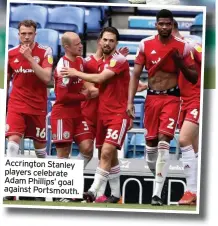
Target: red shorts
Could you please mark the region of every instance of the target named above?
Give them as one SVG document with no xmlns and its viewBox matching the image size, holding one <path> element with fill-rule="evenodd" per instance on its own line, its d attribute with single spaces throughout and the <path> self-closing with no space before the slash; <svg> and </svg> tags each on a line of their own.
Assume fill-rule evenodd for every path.
<svg viewBox="0 0 218 226">
<path fill-rule="evenodd" d="M 152 140 L 156 138 L 157 138 L 159 133 L 166 135 L 173 138 L 177 124 L 178 117 L 180 110 L 180 98 L 176 96 L 166 95 L 147 95 L 145 103 L 144 120 L 144 126 L 147 130 L 146 140 Z"/>
<path fill-rule="evenodd" d="M 200 111 L 200 106 L 193 105 L 193 107 L 190 103 L 190 106 L 184 109 L 182 108 L 180 113 L 179 122 L 179 129 L 181 129 L 184 121 L 186 120 L 187 121 L 193 122 L 195 124 L 199 125 Z"/>
<path fill-rule="evenodd" d="M 61 143 L 70 142 L 70 144 L 74 140 L 77 145 L 83 141 L 84 140 L 90 139 L 93 140 L 93 136 L 86 122 L 83 117 L 79 117 L 79 118 L 56 119 L 52 118 L 51 119 L 52 137 L 53 143 Z"/>
<path fill-rule="evenodd" d="M 117 147 L 117 149 L 121 149 L 127 132 L 128 128 L 130 124 L 130 119 L 126 114 L 124 115 L 116 115 L 116 117 L 109 119 L 101 119 L 103 118 L 98 119 L 97 125 L 96 142 L 96 147 L 98 148 L 103 146 L 103 143 L 108 143 L 113 145 Z"/>
<path fill-rule="evenodd" d="M 11 135 L 17 135 L 21 137 L 24 135 L 25 138 L 30 138 L 37 141 L 42 142 L 46 142 L 46 132 L 45 128 L 46 122 L 46 116 L 42 115 L 31 115 L 23 113 L 11 112 L 10 111 L 7 113 L 6 126 L 6 137 L 10 136 Z"/>
<path fill-rule="evenodd" d="M 93 141 L 95 137 L 96 138 L 97 125 L 97 121 L 95 124 L 89 120 L 85 117 L 84 116 L 86 123 L 87 121 L 87 124 L 89 128 L 89 129 L 93 136 Z"/>
</svg>

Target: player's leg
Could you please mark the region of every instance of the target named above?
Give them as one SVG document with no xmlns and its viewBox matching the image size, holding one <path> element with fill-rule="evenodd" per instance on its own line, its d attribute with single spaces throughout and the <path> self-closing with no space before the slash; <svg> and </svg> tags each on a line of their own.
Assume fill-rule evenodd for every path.
<svg viewBox="0 0 218 226">
<path fill-rule="evenodd" d="M 25 118 L 26 123 L 27 127 L 26 129 L 25 136 L 26 137 L 33 139 L 35 149 L 35 153 L 37 158 L 46 158 L 47 153 L 46 152 L 46 133 L 45 124 L 46 117 L 43 115 L 26 115 Z"/>
<path fill-rule="evenodd" d="M 168 172 L 169 166 L 169 160 L 170 154 L 169 156 L 170 143 L 171 139 L 173 139 L 176 127 L 180 109 L 180 101 L 179 97 L 173 96 L 165 96 L 167 97 L 163 98 L 159 100 L 162 101 L 162 108 L 161 113 L 159 117 L 160 121 L 159 125 L 158 144 L 158 155 L 156 165 L 155 186 L 152 199 L 152 205 L 163 205 L 163 200 L 161 199 L 161 195 L 166 177 Z"/>
<path fill-rule="evenodd" d="M 124 141 L 125 137 L 129 124 L 130 120 L 128 116 L 126 115 L 124 116 L 116 117 L 116 119 L 108 120 L 101 121 L 102 125 L 103 126 L 99 127 L 99 123 L 98 125 L 97 132 L 97 142 L 96 140 L 97 145 L 99 145 L 98 134 L 106 129 L 106 134 L 101 152 L 101 156 L 98 168 L 97 168 L 94 181 L 89 191 L 95 197 L 101 185 L 107 183 L 109 174 L 111 169 L 111 165 L 113 157 L 117 151 L 117 149 L 121 149 L 122 145 Z M 99 130 L 101 127 L 105 129 L 103 130 Z"/>
<path fill-rule="evenodd" d="M 144 128 L 146 128 L 147 132 L 146 137 L 145 135 L 146 142 L 145 155 L 145 159 L 149 168 L 155 177 L 156 164 L 158 153 L 157 144 L 158 146 L 158 135 L 159 115 L 161 110 L 160 105 L 158 101 L 158 96 L 148 95 L 146 99 L 145 105 L 144 118 Z"/>
<path fill-rule="evenodd" d="M 125 116 L 118 117 L 114 120 L 111 121 L 108 125 L 108 133 L 105 141 L 112 144 L 115 144 L 118 150 L 120 150 L 121 149 L 128 129 L 130 124 L 130 119 L 124 115 Z M 111 196 L 104 202 L 113 203 L 118 203 L 120 199 L 120 168 L 118 159 L 118 155 L 117 151 L 114 151 L 112 157 L 111 162 L 111 166 L 109 176 L 109 182 L 111 190 Z"/>
<path fill-rule="evenodd" d="M 51 117 L 51 124 L 52 136 L 53 140 L 52 141 L 56 146 L 57 154 L 57 158 L 62 159 L 69 159 L 69 157 L 71 150 L 72 140 L 73 142 L 74 127 L 73 120 L 71 119 L 58 119 Z"/>
<path fill-rule="evenodd" d="M 103 183 L 99 189 L 96 196 L 95 202 L 98 203 L 102 203 L 106 200 L 107 200 L 108 197 L 105 196 L 105 192 L 107 184 L 108 183 Z M 98 158 L 100 162 L 101 155 L 101 151 L 102 147 L 99 147 L 98 150 Z"/>
<path fill-rule="evenodd" d="M 115 154 L 113 157 L 111 164 L 111 170 L 109 176 L 109 184 L 111 189 L 111 193 L 110 197 L 107 198 L 104 194 L 105 194 L 106 186 L 107 184 L 105 183 L 101 186 L 97 193 L 97 196 L 95 202 L 99 203 L 106 202 L 111 202 L 115 203 L 119 202 L 120 198 L 120 169 L 119 162 L 117 156 L 117 152 L 115 152 Z M 100 147 L 98 154 L 99 154 L 99 158 L 100 160 L 101 149 Z"/>
<path fill-rule="evenodd" d="M 107 183 L 109 174 L 110 173 L 112 158 L 114 154 L 117 150 L 116 146 L 112 144 L 106 143 L 104 143 L 102 149 L 101 158 L 99 164 L 99 166 L 97 167 L 94 179 L 94 181 L 90 188 L 88 192 L 92 192 L 91 193 L 95 198 L 97 194 L 97 193 L 101 186 Z M 92 201 L 94 201 L 93 199 Z"/>
<path fill-rule="evenodd" d="M 21 114 L 8 111 L 7 113 L 6 126 L 6 138 L 8 138 L 8 145 L 6 155 L 8 157 L 16 157 L 19 153 L 19 147 L 21 139 L 25 132 L 26 128 L 25 120 L 23 115 Z"/>
<path fill-rule="evenodd" d="M 169 166 L 169 150 L 170 146 L 169 144 L 172 137 L 169 137 L 163 134 L 159 134 L 158 139 L 159 139 L 158 146 L 158 153 L 155 170 L 155 186 L 152 197 L 152 205 L 163 205 L 162 194 L 162 192 L 164 184 L 167 174 Z"/>
<path fill-rule="evenodd" d="M 184 173 L 186 177 L 186 186 L 187 184 L 186 190 L 183 196 L 179 201 L 180 206 L 181 205 L 187 205 L 191 204 L 196 201 L 197 187 L 197 166 L 198 160 L 196 157 L 194 149 L 193 143 L 196 139 L 196 134 L 198 134 L 198 125 L 192 122 L 185 120 L 180 131 L 180 136 L 179 140 L 180 146 L 182 152 L 182 156 L 181 160 L 183 164 L 184 169 Z"/>
<path fill-rule="evenodd" d="M 69 159 L 69 158 L 71 151 L 71 147 L 73 139 L 73 120 L 71 119 L 58 119 L 51 117 L 51 122 L 52 138 L 52 142 L 55 144 L 57 153 L 57 158 L 60 159 Z M 66 202 L 71 202 L 72 200 L 73 199 L 63 198 L 53 198 L 53 201 Z"/>
<path fill-rule="evenodd" d="M 111 162 L 111 168 L 109 176 L 109 184 L 111 189 L 111 193 L 110 197 L 104 202 L 113 203 L 118 203 L 120 199 L 121 194 L 120 193 L 120 167 L 118 157 L 118 153 L 116 152 L 115 151 Z"/>
<path fill-rule="evenodd" d="M 84 162 L 84 168 L 85 168 L 93 156 L 93 151 L 94 147 L 93 146 L 94 142 L 94 138 L 95 136 L 93 130 L 92 132 L 92 127 L 89 126 L 83 117 L 81 117 L 75 120 L 75 130 L 74 141 L 78 144 L 80 153 L 79 154 L 77 158 L 83 160 Z"/>
</svg>

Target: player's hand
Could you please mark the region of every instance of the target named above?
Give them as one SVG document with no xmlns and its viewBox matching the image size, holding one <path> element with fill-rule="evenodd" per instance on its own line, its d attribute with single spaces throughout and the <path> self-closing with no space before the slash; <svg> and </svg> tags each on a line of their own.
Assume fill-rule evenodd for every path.
<svg viewBox="0 0 218 226">
<path fill-rule="evenodd" d="M 118 51 L 120 53 L 124 56 L 126 57 L 129 53 L 129 48 L 127 47 L 120 47 Z"/>
<path fill-rule="evenodd" d="M 140 81 L 137 89 L 137 92 L 140 92 L 148 89 L 148 85 L 145 83 L 141 82 Z"/>
<path fill-rule="evenodd" d="M 128 128 L 128 131 L 133 128 L 133 119 L 131 117 L 129 126 Z"/>
<path fill-rule="evenodd" d="M 91 94 L 89 90 L 85 88 L 83 88 L 80 93 L 81 94 L 83 94 L 85 96 L 86 100 L 91 99 Z"/>
<path fill-rule="evenodd" d="M 99 89 L 95 87 L 93 87 L 89 88 L 90 93 L 91 97 L 91 98 L 95 98 L 99 96 Z"/>
<path fill-rule="evenodd" d="M 135 109 L 134 104 L 128 104 L 127 107 L 127 113 L 130 118 L 133 119 L 135 118 Z"/>
<path fill-rule="evenodd" d="M 176 50 L 172 55 L 172 57 L 176 65 L 176 66 L 180 68 L 183 63 L 183 58 L 181 54 L 180 54 L 178 50 Z"/>
<path fill-rule="evenodd" d="M 64 77 L 73 77 L 77 76 L 77 72 L 79 71 L 75 70 L 77 69 L 64 67 L 60 70 L 60 74 Z"/>
<path fill-rule="evenodd" d="M 30 47 L 28 46 L 30 45 L 22 45 L 20 48 L 19 52 L 27 59 L 30 59 L 32 56 L 32 51 Z"/>
</svg>

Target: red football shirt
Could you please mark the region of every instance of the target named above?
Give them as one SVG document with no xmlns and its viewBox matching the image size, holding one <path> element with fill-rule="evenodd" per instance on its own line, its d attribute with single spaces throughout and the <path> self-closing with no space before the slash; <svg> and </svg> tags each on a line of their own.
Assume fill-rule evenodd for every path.
<svg viewBox="0 0 218 226">
<path fill-rule="evenodd" d="M 102 59 L 99 66 L 100 72 L 106 69 L 113 71 L 116 75 L 104 82 L 105 83 L 100 84 L 99 93 L 99 104 L 98 113 L 99 111 L 101 117 L 116 117 L 117 114 L 123 114 L 126 112 L 128 96 L 128 89 L 130 77 L 129 65 L 127 60 L 126 59 L 122 54 L 115 52 L 114 54 L 105 60 Z"/>
<path fill-rule="evenodd" d="M 181 97 L 183 101 L 183 106 L 190 104 L 190 102 L 196 102 L 196 104 L 199 104 L 200 100 L 200 95 L 201 77 L 201 66 L 202 52 L 202 48 L 200 44 L 199 44 L 195 41 L 189 38 L 187 38 L 183 39 L 193 47 L 193 52 L 196 65 L 196 69 L 198 73 L 198 80 L 196 84 L 193 84 L 186 80 L 184 76 L 181 74 L 180 73 L 179 80 L 179 85 Z"/>
<path fill-rule="evenodd" d="M 31 67 L 30 63 L 25 59 L 19 51 L 20 45 L 9 50 L 8 55 L 8 72 L 13 75 L 12 86 L 12 90 L 9 98 L 8 107 L 9 111 L 11 111 L 29 114 L 36 115 L 45 115 L 47 111 L 47 85 L 40 80 L 36 75 Z M 51 67 L 53 63 L 52 56 L 52 51 L 50 47 L 45 46 L 35 43 L 34 49 L 33 47 L 32 52 L 32 56 L 36 61 L 42 68 Z"/>
<path fill-rule="evenodd" d="M 174 48 L 178 49 L 179 53 L 182 55 L 187 66 L 190 66 L 194 64 L 193 55 L 191 51 L 191 48 L 188 43 L 178 38 L 171 36 L 171 38 L 167 44 L 163 44 L 159 39 L 158 35 L 154 36 L 152 36 L 144 39 L 140 42 L 135 61 L 136 64 L 145 65 L 145 67 L 148 71 L 150 69 L 160 61 L 170 50 Z M 161 68 L 162 71 L 172 73 L 177 73 L 178 75 L 178 70 L 172 58 L 173 57 L 169 57 L 166 62 Z M 148 76 L 150 77 L 149 73 Z"/>
<path fill-rule="evenodd" d="M 59 61 L 55 70 L 54 78 L 55 80 L 55 88 L 56 100 L 53 106 L 52 111 L 52 117 L 57 119 L 70 118 L 76 118 L 81 116 L 81 100 L 85 100 L 85 96 L 82 94 L 80 94 L 81 90 L 83 86 L 83 80 L 77 77 L 69 78 L 63 78 L 60 74 L 60 70 L 64 67 L 74 68 L 79 71 L 83 71 L 83 59 L 80 57 L 76 57 L 75 61 L 74 62 L 69 60 L 66 56 L 63 56 Z"/>
<path fill-rule="evenodd" d="M 82 111 L 83 116 L 85 117 L 87 122 L 92 125 L 96 125 L 97 123 L 97 113 L 98 105 L 99 97 L 84 101 L 81 103 Z M 98 73 L 98 68 L 99 64 L 97 60 L 95 59 L 93 55 L 90 56 L 84 59 L 84 72 L 87 73 Z M 96 85 L 94 86 L 98 88 L 98 84 L 94 84 Z"/>
</svg>

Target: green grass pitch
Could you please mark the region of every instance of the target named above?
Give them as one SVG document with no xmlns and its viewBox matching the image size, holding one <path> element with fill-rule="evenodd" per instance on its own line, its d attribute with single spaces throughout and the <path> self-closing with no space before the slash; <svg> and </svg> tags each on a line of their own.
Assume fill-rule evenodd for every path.
<svg viewBox="0 0 218 226">
<path fill-rule="evenodd" d="M 196 206 L 184 206 L 172 205 L 168 206 L 166 205 L 159 207 L 161 206 L 152 206 L 149 204 L 116 204 L 92 203 L 86 203 L 72 202 L 68 203 L 54 202 L 50 202 L 30 201 L 25 201 L 22 200 L 18 201 L 4 201 L 4 204 L 13 205 L 18 205 L 44 206 L 52 206 L 75 207 L 79 207 L 79 208 L 83 207 L 100 208 L 106 208 L 111 209 L 109 208 L 126 209 L 132 209 L 136 210 L 138 209 L 143 210 L 141 209 L 148 210 L 158 210 L 185 211 L 195 212 L 196 210 Z"/>
</svg>

